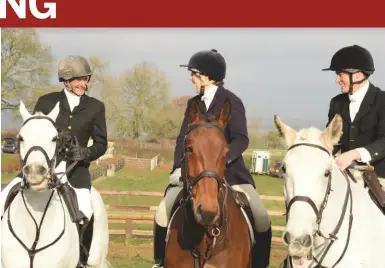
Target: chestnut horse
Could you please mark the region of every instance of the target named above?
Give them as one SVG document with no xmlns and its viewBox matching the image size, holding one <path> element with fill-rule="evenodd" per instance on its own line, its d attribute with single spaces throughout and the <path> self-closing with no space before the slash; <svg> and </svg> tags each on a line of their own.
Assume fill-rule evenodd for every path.
<svg viewBox="0 0 385 268">
<path fill-rule="evenodd" d="M 174 205 L 173 212 L 168 232 L 164 268 L 212 268 L 216 267 L 227 268 L 241 268 L 252 267 L 250 233 L 247 221 L 240 207 L 247 207 L 247 199 L 240 193 L 233 190 L 227 183 L 224 177 L 225 169 L 225 158 L 228 148 L 224 134 L 224 130 L 230 115 L 230 104 L 227 100 L 216 118 L 206 115 L 201 115 L 197 102 L 192 101 L 187 112 L 189 120 L 188 130 L 185 136 L 185 152 L 182 162 L 182 169 L 183 189 Z"/>
</svg>

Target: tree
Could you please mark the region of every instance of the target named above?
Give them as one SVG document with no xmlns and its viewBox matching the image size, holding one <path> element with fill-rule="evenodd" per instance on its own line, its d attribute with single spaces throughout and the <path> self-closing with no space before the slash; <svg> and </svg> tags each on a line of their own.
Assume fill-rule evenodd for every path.
<svg viewBox="0 0 385 268">
<path fill-rule="evenodd" d="M 121 78 L 120 95 L 122 102 L 119 108 L 121 112 L 119 117 L 117 120 L 117 129 L 124 137 L 137 138 L 143 133 L 151 131 L 151 117 L 163 108 L 169 102 L 169 94 L 170 82 L 164 73 L 160 71 L 157 66 L 146 62 L 142 62 L 133 66 L 133 68 L 123 74 Z"/>
<path fill-rule="evenodd" d="M 97 99 L 97 95 L 101 95 L 102 98 L 104 84 L 106 79 L 110 79 L 111 78 L 109 62 L 108 61 L 104 61 L 98 57 L 96 56 L 92 56 L 88 58 L 88 62 L 89 62 L 91 68 L 92 74 L 88 87 L 89 88 L 88 93 L 91 97 L 91 95 Z"/>
<path fill-rule="evenodd" d="M 31 109 L 42 92 L 46 93 L 50 89 L 49 80 L 53 70 L 53 59 L 49 46 L 45 44 L 40 43 L 35 29 L 23 28 L 16 29 L 10 28 L 3 28 L 1 31 L 2 38 L 1 47 L 1 87 L 2 85 L 1 95 L 2 101 L 1 110 L 6 110 L 17 111 L 19 104 L 19 100 L 22 99 L 26 106 Z"/>
</svg>

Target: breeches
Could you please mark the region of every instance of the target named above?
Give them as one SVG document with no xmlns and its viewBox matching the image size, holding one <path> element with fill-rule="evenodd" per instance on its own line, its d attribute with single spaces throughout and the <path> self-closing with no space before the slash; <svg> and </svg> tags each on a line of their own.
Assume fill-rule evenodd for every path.
<svg viewBox="0 0 385 268">
<path fill-rule="evenodd" d="M 254 226 L 257 232 L 263 232 L 267 231 L 270 227 L 270 220 L 267 212 L 261 199 L 253 186 L 249 184 L 232 185 L 231 187 L 235 190 L 244 193 L 248 199 L 253 216 L 254 220 Z M 182 189 L 180 186 L 176 186 L 169 189 L 163 199 L 159 205 L 155 215 L 155 220 L 157 224 L 163 227 L 167 227 L 171 216 L 172 205 L 173 207 L 176 198 Z"/>
</svg>

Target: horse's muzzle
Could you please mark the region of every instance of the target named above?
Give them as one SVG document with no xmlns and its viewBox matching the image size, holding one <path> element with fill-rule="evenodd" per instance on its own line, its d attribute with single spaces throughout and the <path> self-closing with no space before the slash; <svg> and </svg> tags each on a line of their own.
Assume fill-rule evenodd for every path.
<svg viewBox="0 0 385 268">
<path fill-rule="evenodd" d="M 214 225 L 217 220 L 219 216 L 219 208 L 217 205 L 215 209 L 208 210 L 201 204 L 199 204 L 196 209 L 195 214 L 197 222 L 202 225 Z"/>
<path fill-rule="evenodd" d="M 286 231 L 283 235 L 283 240 L 284 244 L 288 246 L 289 254 L 292 256 L 298 256 L 303 257 L 308 255 L 311 251 L 313 243 L 313 238 L 311 235 L 307 234 L 301 235 L 302 236 L 293 237 L 290 233 Z"/>
</svg>

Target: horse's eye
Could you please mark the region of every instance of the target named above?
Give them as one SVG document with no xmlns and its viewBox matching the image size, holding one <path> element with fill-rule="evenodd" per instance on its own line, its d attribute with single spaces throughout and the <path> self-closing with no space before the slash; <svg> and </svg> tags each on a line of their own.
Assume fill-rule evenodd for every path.
<svg viewBox="0 0 385 268">
<path fill-rule="evenodd" d="M 282 172 L 285 173 L 286 173 L 286 168 L 284 164 L 283 164 L 281 168 Z"/>
<path fill-rule="evenodd" d="M 331 171 L 330 170 L 326 170 L 324 175 L 325 177 L 329 177 L 331 173 Z"/>
<path fill-rule="evenodd" d="M 189 152 L 193 152 L 193 151 L 192 147 L 188 146 L 190 147 L 187 147 L 187 151 Z"/>
<path fill-rule="evenodd" d="M 19 136 L 18 139 L 20 142 L 24 141 L 22 136 Z"/>
<path fill-rule="evenodd" d="M 58 139 L 58 137 L 56 135 L 54 138 L 53 136 L 52 142 L 56 142 Z"/>
</svg>

